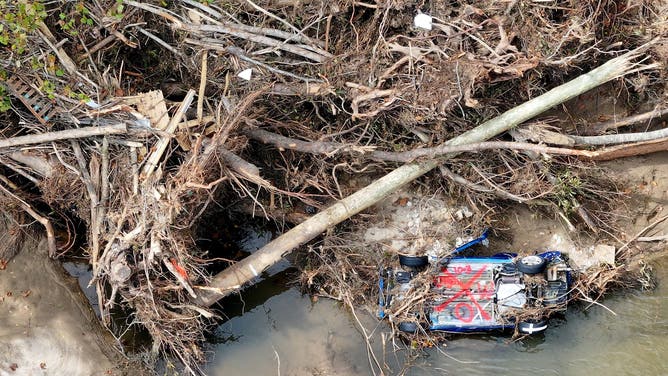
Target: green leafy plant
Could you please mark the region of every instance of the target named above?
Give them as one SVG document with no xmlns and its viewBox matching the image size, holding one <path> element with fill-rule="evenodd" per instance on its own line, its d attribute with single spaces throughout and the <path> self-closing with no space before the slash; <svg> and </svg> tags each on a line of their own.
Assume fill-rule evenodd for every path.
<svg viewBox="0 0 668 376">
<path fill-rule="evenodd" d="M 11 104 L 9 96 L 6 89 L 3 85 L 0 85 L 0 113 L 8 111 L 11 107 Z"/>
<path fill-rule="evenodd" d="M 577 175 L 573 174 L 569 169 L 557 175 L 557 181 L 558 183 L 555 190 L 555 196 L 558 206 L 566 213 L 571 213 L 575 209 L 574 204 L 576 197 L 581 194 L 583 186 L 583 182 Z"/>
<path fill-rule="evenodd" d="M 116 0 L 115 4 L 111 8 L 107 13 L 108 15 L 117 19 L 120 20 L 123 18 L 124 14 L 125 7 L 123 3 L 123 0 Z"/>
<path fill-rule="evenodd" d="M 0 83 L 0 113 L 8 111 L 11 107 L 10 97 L 6 87 Z M 0 82 L 3 82 L 7 80 L 7 73 L 4 69 L 0 69 Z"/>
<path fill-rule="evenodd" d="M 50 100 L 55 98 L 56 85 L 53 82 L 46 80 L 41 84 L 40 90 L 44 92 Z"/>
<path fill-rule="evenodd" d="M 28 34 L 36 30 L 46 17 L 47 15 L 44 5 L 39 1 L 14 2 L 0 1 L 0 45 L 10 47 L 12 51 L 20 54 L 24 53 L 27 45 Z"/>
<path fill-rule="evenodd" d="M 78 1 L 74 4 L 74 8 L 69 13 L 61 12 L 59 15 L 59 24 L 61 29 L 74 36 L 78 35 L 79 33 L 78 27 L 90 27 L 94 25 L 94 23 L 89 9 L 85 5 L 84 1 Z"/>
</svg>

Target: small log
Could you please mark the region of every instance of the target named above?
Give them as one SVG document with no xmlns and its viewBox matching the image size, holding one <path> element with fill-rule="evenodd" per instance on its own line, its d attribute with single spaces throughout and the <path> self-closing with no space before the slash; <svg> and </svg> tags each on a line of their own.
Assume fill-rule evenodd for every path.
<svg viewBox="0 0 668 376">
<path fill-rule="evenodd" d="M 210 285 L 215 289 L 202 291 L 196 301 L 198 305 L 209 306 L 235 290 L 231 286 L 241 286 L 256 279 L 262 271 L 279 261 L 295 248 L 309 241 L 328 229 L 350 217 L 375 204 L 404 185 L 437 167 L 442 162 L 438 160 L 431 160 L 426 162 L 406 164 L 385 175 L 368 186 L 341 200 L 280 236 L 255 253 L 236 263 L 212 278 Z M 611 80 L 632 72 L 657 67 L 654 65 L 639 67 L 631 61 L 640 56 L 642 50 L 634 50 L 611 60 L 599 67 L 512 109 L 449 141 L 448 144 L 453 146 L 488 140 L 553 107 Z"/>
<path fill-rule="evenodd" d="M 621 145 L 613 147 L 605 148 L 595 151 L 595 155 L 591 157 L 591 160 L 598 161 L 605 161 L 628 157 L 635 156 L 644 155 L 668 150 L 668 138 L 661 139 L 624 145 Z"/>
<path fill-rule="evenodd" d="M 597 136 L 570 136 L 570 138 L 574 140 L 576 144 L 583 145 L 595 145 L 618 144 L 636 142 L 649 141 L 664 138 L 668 138 L 668 128 L 664 128 L 659 130 L 644 132 L 632 133 L 616 134 Z"/>
<path fill-rule="evenodd" d="M 71 139 L 85 138 L 95 136 L 122 134 L 127 132 L 127 128 L 125 124 L 121 123 L 108 126 L 90 127 L 51 132 L 14 137 L 6 139 L 0 139 L 0 149 L 35 144 Z"/>
<path fill-rule="evenodd" d="M 237 155 L 224 148 L 219 148 L 218 152 L 221 158 L 225 163 L 226 167 L 230 168 L 231 170 L 236 172 L 250 180 L 263 180 L 260 175 L 260 172 L 258 167 L 243 159 Z"/>
</svg>

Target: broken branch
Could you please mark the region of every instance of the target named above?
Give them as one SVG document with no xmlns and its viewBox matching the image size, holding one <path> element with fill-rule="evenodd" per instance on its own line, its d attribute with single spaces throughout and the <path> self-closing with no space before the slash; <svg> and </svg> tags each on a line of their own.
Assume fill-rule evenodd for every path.
<svg viewBox="0 0 668 376">
<path fill-rule="evenodd" d="M 51 132 L 39 134 L 34 134 L 4 139 L 0 139 L 0 149 L 33 144 L 37 144 L 56 141 L 71 139 L 83 138 L 95 136 L 120 134 L 128 132 L 125 124 L 121 123 L 116 125 L 94 127 L 90 127 Z"/>
<path fill-rule="evenodd" d="M 327 229 L 358 213 L 376 203 L 405 184 L 432 170 L 440 164 L 441 160 L 431 160 L 426 162 L 406 164 L 385 175 L 368 186 L 341 200 L 280 236 L 255 253 L 236 263 L 214 277 L 209 286 L 220 289 L 203 291 L 196 301 L 201 305 L 209 306 L 232 291 L 231 286 L 243 285 L 253 280 L 263 271 L 280 260 L 294 249 L 312 239 Z M 604 83 L 633 71 L 648 67 L 638 67 L 632 61 L 640 55 L 640 50 L 634 50 L 611 60 L 599 67 L 514 108 L 451 140 L 446 144 L 454 146 L 484 141 L 506 131 L 554 106 L 564 102 Z"/>
</svg>

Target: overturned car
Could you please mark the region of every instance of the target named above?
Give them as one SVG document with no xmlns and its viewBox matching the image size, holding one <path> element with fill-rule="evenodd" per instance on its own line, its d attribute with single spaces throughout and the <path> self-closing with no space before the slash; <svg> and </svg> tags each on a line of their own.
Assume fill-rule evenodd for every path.
<svg viewBox="0 0 668 376">
<path fill-rule="evenodd" d="M 420 322 L 427 330 L 450 332 L 479 332 L 517 328 L 520 333 L 527 334 L 537 333 L 547 329 L 547 313 L 565 309 L 571 282 L 571 270 L 560 252 L 552 251 L 530 256 L 520 257 L 512 253 L 500 253 L 490 257 L 477 257 L 461 256 L 462 252 L 476 244 L 487 242 L 487 231 L 482 236 L 458 247 L 446 258 L 431 260 L 427 257 L 399 256 L 400 268 L 386 268 L 382 270 L 379 285 L 379 318 L 390 316 L 398 321 L 399 330 L 412 333 L 420 329 Z M 418 310 L 408 306 L 408 315 L 393 311 L 399 307 L 405 310 L 412 293 L 418 289 L 417 283 L 430 283 L 422 309 Z M 428 280 L 420 277 L 426 275 Z"/>
</svg>

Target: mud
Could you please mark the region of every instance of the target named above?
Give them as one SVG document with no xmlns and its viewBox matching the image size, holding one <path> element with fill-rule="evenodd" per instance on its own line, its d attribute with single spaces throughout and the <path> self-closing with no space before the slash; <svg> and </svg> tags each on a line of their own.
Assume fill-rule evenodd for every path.
<svg viewBox="0 0 668 376">
<path fill-rule="evenodd" d="M 120 367 L 125 363 L 113 347 L 110 339 L 97 323 L 95 315 L 88 305 L 75 280 L 66 275 L 60 265 L 47 257 L 45 242 L 38 243 L 37 239 L 27 239 L 20 253 L 9 262 L 4 270 L 0 270 L 0 369 L 0 375 L 118 375 L 125 374 Z"/>
</svg>

